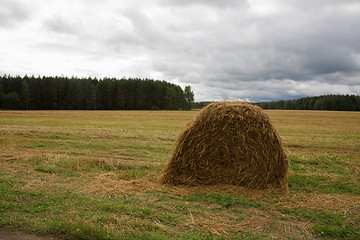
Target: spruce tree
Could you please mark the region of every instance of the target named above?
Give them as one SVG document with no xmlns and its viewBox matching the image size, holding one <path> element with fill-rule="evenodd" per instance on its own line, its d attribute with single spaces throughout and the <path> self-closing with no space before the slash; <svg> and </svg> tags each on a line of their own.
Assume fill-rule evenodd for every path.
<svg viewBox="0 0 360 240">
<path fill-rule="evenodd" d="M 22 107 L 23 109 L 28 110 L 29 108 L 30 96 L 30 92 L 29 87 L 26 80 L 24 78 L 22 82 L 22 83 L 20 99 L 21 99 Z"/>
</svg>

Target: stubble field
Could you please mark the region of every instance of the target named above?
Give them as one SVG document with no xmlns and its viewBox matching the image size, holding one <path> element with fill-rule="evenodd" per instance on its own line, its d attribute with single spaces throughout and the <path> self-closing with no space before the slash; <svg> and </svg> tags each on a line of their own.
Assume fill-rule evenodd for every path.
<svg viewBox="0 0 360 240">
<path fill-rule="evenodd" d="M 281 194 L 226 185 L 199 187 L 164 186 L 158 183 L 161 170 L 169 159 L 177 137 L 184 127 L 199 112 L 171 111 L 0 111 L 0 227 L 36 233 L 42 235 L 53 235 L 66 239 L 262 239 L 280 238 L 285 239 L 359 239 L 360 232 L 360 112 L 290 111 L 266 111 L 281 137 L 290 161 L 289 174 L 289 194 Z"/>
</svg>

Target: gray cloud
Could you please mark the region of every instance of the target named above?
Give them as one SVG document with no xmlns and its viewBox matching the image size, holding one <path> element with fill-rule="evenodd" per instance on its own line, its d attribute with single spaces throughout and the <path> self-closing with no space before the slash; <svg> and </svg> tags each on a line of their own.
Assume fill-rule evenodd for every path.
<svg viewBox="0 0 360 240">
<path fill-rule="evenodd" d="M 52 31 L 56 33 L 65 34 L 76 35 L 85 27 L 80 23 L 82 22 L 76 22 L 71 19 L 65 19 L 64 17 L 60 16 L 56 16 L 46 20 L 44 23 L 44 27 L 48 30 Z"/>
<path fill-rule="evenodd" d="M 144 45 L 144 46 L 152 49 L 153 48 L 161 47 L 167 44 L 167 36 L 163 33 L 161 28 L 158 26 L 160 25 L 158 22 L 152 21 L 142 12 L 131 9 L 127 9 L 122 12 L 123 16 L 127 17 L 131 23 L 133 28 L 133 35 L 138 37 L 139 40 L 141 40 L 140 44 Z"/>
<path fill-rule="evenodd" d="M 290 56 L 294 56 L 299 59 L 298 65 L 304 74 L 299 75 L 300 79 L 295 78 L 294 80 L 304 80 L 307 78 L 311 78 L 315 75 L 329 74 L 339 72 L 347 73 L 356 72 L 360 70 L 359 62 L 353 56 L 359 54 L 360 48 L 358 39 L 360 39 L 360 32 L 354 30 L 360 27 L 360 5 L 354 1 L 328 1 L 314 2 L 310 3 L 302 0 L 298 5 L 292 5 L 293 9 L 289 11 L 293 15 L 291 19 L 284 11 L 284 16 L 277 16 L 266 18 L 267 23 L 262 25 L 260 20 L 261 31 L 269 40 L 269 45 L 273 47 L 278 53 L 282 52 Z M 291 21 L 284 21 L 289 18 Z"/>
<path fill-rule="evenodd" d="M 205 62 L 193 55 L 195 63 L 204 63 L 198 70 L 204 81 L 198 84 L 198 90 L 205 89 L 224 99 L 229 98 L 234 99 L 244 97 L 252 99 L 269 99 L 294 98 L 309 95 L 324 94 L 334 92 L 359 94 L 360 74 L 359 47 L 360 33 L 354 29 L 360 29 L 360 4 L 354 1 L 342 1 L 325 2 L 319 3 L 301 3 L 293 2 L 283 10 L 282 9 L 262 15 L 247 13 L 241 22 L 246 24 L 235 25 L 237 17 L 228 12 L 219 20 L 224 22 L 223 31 L 217 29 L 215 24 L 212 30 L 212 36 L 208 42 L 203 38 Z M 237 9 L 233 12 L 240 14 L 244 13 L 244 9 Z M 258 88 L 259 84 L 263 84 L 265 88 Z M 356 88 L 347 87 L 354 84 Z M 221 9 L 217 13 L 221 14 Z"/>
<path fill-rule="evenodd" d="M 13 26 L 29 18 L 29 10 L 26 4 L 25 5 L 17 1 L 4 0 L 0 0 L 0 28 L 8 28 Z"/>
<path fill-rule="evenodd" d="M 11 7 L 3 8 L 10 20 L 0 17 L 0 25 L 9 26 L 13 22 L 24 21 L 33 27 L 29 29 L 19 27 L 19 34 L 5 30 L 5 40 L 0 38 L 0 44 L 10 50 L 7 56 L 11 56 L 11 49 L 16 49 L 15 44 L 22 44 L 23 51 L 16 52 L 20 57 L 6 63 L 0 63 L 0 67 L 12 66 L 18 74 L 27 73 L 23 66 L 35 57 L 31 56 L 34 52 L 42 56 L 35 59 L 37 65 L 32 67 L 39 74 L 43 72 L 41 59 L 71 59 L 72 63 L 60 62 L 46 69 L 57 69 L 54 73 L 87 75 L 123 77 L 129 76 L 150 77 L 167 80 L 184 86 L 190 84 L 195 92 L 196 100 L 249 99 L 254 101 L 276 99 L 285 99 L 331 93 L 352 94 L 360 94 L 360 30 L 360 3 L 356 0 L 340 1 L 336 0 L 300 1 L 293 0 L 261 1 L 254 0 L 242 1 L 233 0 L 219 1 L 179 1 L 169 0 L 147 1 L 138 0 L 122 1 L 107 0 L 102 2 L 80 0 L 76 1 L 64 0 L 53 6 L 47 1 L 36 0 L 30 3 L 38 4 L 40 13 L 35 17 L 29 18 L 26 6 L 19 2 L 13 5 L 8 1 L 2 1 Z M 18 59 L 28 59 L 20 63 Z M 40 30 L 35 26 L 43 26 Z"/>
<path fill-rule="evenodd" d="M 247 3 L 246 0 L 224 0 L 220 1 L 216 0 L 184 0 L 180 1 L 176 0 L 160 0 L 160 4 L 161 4 L 165 6 L 180 7 L 184 7 L 197 5 L 210 6 L 214 7 L 223 8 L 232 7 L 242 5 Z"/>
</svg>

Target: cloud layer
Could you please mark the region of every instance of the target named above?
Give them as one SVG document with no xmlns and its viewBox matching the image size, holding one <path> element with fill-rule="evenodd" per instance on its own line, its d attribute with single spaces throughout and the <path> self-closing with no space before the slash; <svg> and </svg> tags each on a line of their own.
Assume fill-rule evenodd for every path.
<svg viewBox="0 0 360 240">
<path fill-rule="evenodd" d="M 195 92 L 196 100 L 225 100 L 247 99 L 254 101 L 294 98 L 332 93 L 341 94 L 360 94 L 360 21 L 360 3 L 356 0 L 322 0 L 316 1 L 304 0 L 300 1 L 290 0 L 233 0 L 215 1 L 203 0 L 181 1 L 169 0 L 147 1 L 136 0 L 122 1 L 108 0 L 100 1 L 78 0 L 48 1 L 44 0 L 18 1 L 0 0 L 0 70 L 0 74 L 69 75 L 106 77 L 144 77 L 167 80 L 184 86 L 190 84 Z"/>
</svg>

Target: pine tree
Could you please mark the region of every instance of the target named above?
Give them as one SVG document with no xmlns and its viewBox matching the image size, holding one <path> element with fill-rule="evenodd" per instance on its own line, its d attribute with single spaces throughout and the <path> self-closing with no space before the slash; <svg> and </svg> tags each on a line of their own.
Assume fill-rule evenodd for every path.
<svg viewBox="0 0 360 240">
<path fill-rule="evenodd" d="M 193 102 L 194 102 L 194 92 L 192 91 L 190 86 L 186 86 L 184 91 L 185 99 L 185 109 L 187 110 L 191 110 Z"/>
<path fill-rule="evenodd" d="M 26 110 L 30 109 L 29 108 L 30 96 L 30 92 L 29 87 L 26 80 L 24 79 L 23 78 L 21 90 L 21 94 L 20 98 L 22 103 L 22 108 Z"/>
<path fill-rule="evenodd" d="M 4 98 L 3 86 L 0 78 L 0 110 L 2 107 L 2 105 Z"/>
<path fill-rule="evenodd" d="M 97 109 L 96 106 L 96 87 L 93 83 L 90 88 L 90 97 L 88 105 L 88 109 L 96 110 Z"/>
<path fill-rule="evenodd" d="M 18 94 L 14 91 L 4 95 L 3 108 L 4 109 L 12 110 L 16 110 L 21 109 L 21 103 L 22 103 L 20 98 Z"/>
</svg>

